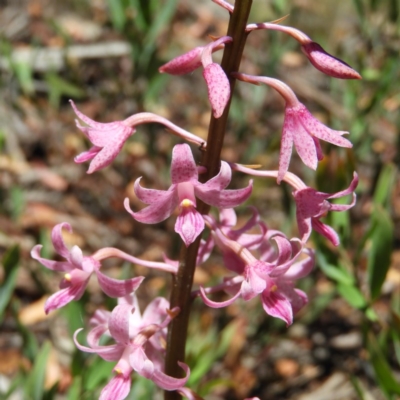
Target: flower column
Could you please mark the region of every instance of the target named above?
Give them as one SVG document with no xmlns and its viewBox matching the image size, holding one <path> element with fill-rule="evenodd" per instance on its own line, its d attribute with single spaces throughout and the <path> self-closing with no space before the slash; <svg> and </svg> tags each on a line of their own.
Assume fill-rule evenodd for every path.
<svg viewBox="0 0 400 400">
<path fill-rule="evenodd" d="M 212 114 L 210 122 L 207 141 L 207 149 L 203 154 L 201 164 L 208 170 L 202 177 L 203 183 L 216 175 L 220 169 L 220 154 L 222 149 L 231 99 L 235 83 L 235 78 L 231 77 L 231 73 L 239 70 L 240 63 L 247 35 L 246 27 L 252 3 L 252 0 L 236 0 L 234 9 L 230 11 L 231 15 L 227 35 L 233 38 L 232 43 L 226 43 L 221 66 L 229 80 L 230 88 L 230 98 L 221 117 L 215 118 Z M 179 361 L 183 362 L 185 358 L 185 347 L 191 302 L 191 291 L 198 249 L 200 241 L 200 236 L 187 248 L 183 243 L 181 247 L 179 269 L 177 274 L 174 278 L 170 302 L 170 307 L 180 307 L 180 313 L 169 325 L 168 334 L 165 373 L 179 378 L 182 372 L 177 363 Z M 178 400 L 182 398 L 178 392 L 165 392 L 164 400 Z M 199 200 L 197 209 L 202 214 L 207 214 L 210 207 Z"/>
</svg>

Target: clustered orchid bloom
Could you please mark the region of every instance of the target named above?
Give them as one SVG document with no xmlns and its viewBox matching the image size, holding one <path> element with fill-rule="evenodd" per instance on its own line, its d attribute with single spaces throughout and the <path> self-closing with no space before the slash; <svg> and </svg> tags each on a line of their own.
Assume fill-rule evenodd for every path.
<svg viewBox="0 0 400 400">
<path fill-rule="evenodd" d="M 123 400 L 129 395 L 133 371 L 152 381 L 165 391 L 176 391 L 174 400 L 184 396 L 190 400 L 203 399 L 186 385 L 190 375 L 189 367 L 184 363 L 185 343 L 191 300 L 199 296 L 207 306 L 215 308 L 226 307 L 238 299 L 248 301 L 258 296 L 266 313 L 291 325 L 295 315 L 308 301 L 307 294 L 296 287 L 296 282 L 311 273 L 315 263 L 314 251 L 306 246 L 313 230 L 324 236 L 335 246 L 339 246 L 339 237 L 335 230 L 321 221 L 328 211 L 346 211 L 355 205 L 358 177 L 355 172 L 347 189 L 332 194 L 320 192 L 310 187 L 289 170 L 293 145 L 304 164 L 314 170 L 323 156 L 320 140 L 345 148 L 352 148 L 351 142 L 343 136 L 349 132 L 330 129 L 317 120 L 284 82 L 270 77 L 248 75 L 240 71 L 240 58 L 248 35 L 255 30 L 273 30 L 285 33 L 296 39 L 313 66 L 327 75 L 342 79 L 361 79 L 360 75 L 346 63 L 331 55 L 302 32 L 294 28 L 277 24 L 284 18 L 273 22 L 246 24 L 252 2 L 237 1 L 234 6 L 224 0 L 211 0 L 232 16 L 228 31 L 230 36 L 222 36 L 203 46 L 198 46 L 161 66 L 159 72 L 174 75 L 189 74 L 202 66 L 212 112 L 207 141 L 156 114 L 145 112 L 134 114 L 123 120 L 106 123 L 97 122 L 81 113 L 71 99 L 71 105 L 79 120 L 76 124 L 93 146 L 74 158 L 77 163 L 91 161 L 87 173 L 91 174 L 110 165 L 140 124 L 160 123 L 181 140 L 197 145 L 202 153 L 201 165 L 197 165 L 188 143 L 178 143 L 172 148 L 171 185 L 167 190 L 143 188 L 137 176 L 134 185 L 135 196 L 148 206 L 137 212 L 131 210 L 128 197 L 124 201 L 125 210 L 139 223 L 156 224 L 168 218 L 178 209 L 175 228 L 183 243 L 179 262 L 164 254 L 164 262 L 142 260 L 115 248 L 103 248 L 86 257 L 77 245 L 68 250 L 62 236 L 62 229 L 73 232 L 70 224 L 63 222 L 53 228 L 51 237 L 55 251 L 64 261 L 41 258 L 41 245 L 35 245 L 30 255 L 48 269 L 64 273 L 59 290 L 47 299 L 45 306 L 46 314 L 82 297 L 91 276 L 95 275 L 104 294 L 117 299 L 118 305 L 111 311 L 97 309 L 90 321 L 91 329 L 87 335 L 87 346 L 81 344 L 77 338 L 83 328 L 76 331 L 74 337 L 75 344 L 82 351 L 96 354 L 105 360 L 115 362 L 114 375 L 100 393 L 100 400 Z M 262 83 L 272 86 L 286 102 L 278 170 L 267 171 L 221 160 L 220 156 L 235 79 L 258 85 Z M 252 179 L 245 188 L 227 190 L 234 170 L 259 179 L 272 178 L 291 186 L 295 203 L 299 238 L 288 238 L 283 232 L 269 228 L 256 208 L 250 205 L 251 216 L 241 227 L 237 227 L 238 218 L 234 209 L 248 200 L 252 192 Z M 150 301 L 144 313 L 140 313 L 136 294 L 144 280 L 143 276 L 120 280 L 109 277 L 101 271 L 101 261 L 112 257 L 171 274 L 175 277 L 170 302 L 160 296 Z M 220 284 L 193 290 L 192 283 L 196 265 L 202 265 L 211 255 L 216 247 L 220 253 L 227 273 Z M 213 301 L 208 296 L 221 291 L 232 297 L 223 301 Z M 351 195 L 353 200 L 348 204 L 336 204 L 328 201 Z M 225 51 L 221 64 L 213 61 L 212 54 L 221 49 Z M 210 206 L 218 209 L 218 219 L 209 214 Z M 196 241 L 207 228 L 208 237 Z M 105 337 L 113 343 L 102 344 Z M 199 181 L 199 174 L 204 174 L 204 180 Z M 257 396 L 244 400 L 259 400 Z"/>
<path fill-rule="evenodd" d="M 221 302 L 216 302 L 207 298 L 205 289 L 200 287 L 200 295 L 207 306 L 217 308 L 224 307 L 231 304 L 240 296 L 247 301 L 260 294 L 264 309 L 269 315 L 280 318 L 290 325 L 293 320 L 293 316 L 307 301 L 307 295 L 299 289 L 293 289 L 293 281 L 309 274 L 314 264 L 313 255 L 309 249 L 303 249 L 301 242 L 297 239 L 288 240 L 283 233 L 273 231 L 269 235 L 267 231 L 262 235 L 263 241 L 259 241 L 259 246 L 251 246 L 254 250 L 258 248 L 262 250 L 258 260 L 245 245 L 240 244 L 240 237 L 236 240 L 228 239 L 221 228 L 214 219 L 208 216 L 204 216 L 213 236 L 216 245 L 224 255 L 225 264 L 227 268 L 241 275 L 240 279 L 236 277 L 225 280 L 223 284 L 217 286 L 218 290 L 226 288 L 231 292 L 236 292 L 231 299 Z M 306 261 L 295 262 L 303 251 L 308 254 Z M 275 241 L 276 250 L 272 251 L 271 240 Z M 265 246 L 261 246 L 264 241 Z M 232 267 L 228 264 L 232 262 Z"/>
<path fill-rule="evenodd" d="M 180 235 L 186 246 L 192 243 L 204 229 L 204 222 L 202 216 L 196 209 L 196 196 L 207 204 L 217 207 L 234 207 L 242 203 L 250 196 L 252 188 L 252 181 L 246 188 L 235 190 L 225 190 L 231 179 L 231 169 L 227 163 L 222 162 L 220 173 L 214 178 L 203 184 L 198 181 L 198 171 L 190 147 L 186 144 L 174 146 L 172 157 L 171 168 L 171 176 L 172 184 L 167 191 L 145 189 L 140 186 L 140 177 L 136 181 L 134 187 L 136 197 L 149 206 L 138 212 L 133 212 L 129 205 L 129 199 L 125 199 L 125 207 L 134 219 L 143 223 L 158 223 L 169 217 L 179 204 L 180 212 L 175 225 L 175 231 Z"/>
<path fill-rule="evenodd" d="M 136 296 L 127 296 L 121 300 L 111 313 L 104 314 L 100 324 L 98 319 L 92 321 L 93 327 L 87 337 L 89 347 L 81 345 L 77 340 L 77 336 L 82 329 L 75 331 L 74 340 L 78 348 L 84 352 L 95 353 L 107 361 L 118 361 L 114 369 L 115 375 L 101 392 L 100 400 L 123 400 L 128 396 L 131 385 L 131 375 L 134 370 L 140 375 L 152 380 L 161 388 L 165 390 L 175 390 L 184 386 L 190 374 L 189 367 L 183 363 L 179 363 L 185 372 L 187 377 L 178 379 L 166 375 L 163 371 L 163 348 L 162 344 L 166 339 L 166 333 L 165 328 L 169 323 L 179 312 L 179 308 L 169 309 L 169 302 L 160 297 L 153 300 L 148 306 L 143 314 L 140 313 Z M 101 336 L 105 334 L 112 337 L 116 344 L 104 346 L 99 344 Z"/>
<path fill-rule="evenodd" d="M 45 259 L 40 256 L 42 245 L 37 245 L 32 249 L 31 254 L 32 258 L 36 259 L 48 269 L 66 273 L 60 284 L 61 290 L 49 297 L 45 304 L 45 310 L 46 314 L 53 310 L 63 307 L 72 300 L 79 300 L 82 296 L 92 274 L 96 275 L 99 284 L 104 293 L 109 297 L 116 298 L 125 296 L 136 290 L 142 282 L 145 277 L 138 277 L 125 280 L 120 280 L 108 277 L 100 271 L 101 264 L 100 261 L 111 257 L 117 257 L 145 266 L 175 273 L 177 269 L 172 266 L 159 262 L 151 262 L 139 259 L 114 248 L 106 248 L 102 249 L 90 256 L 83 256 L 81 249 L 75 245 L 69 251 L 62 238 L 62 228 L 72 232 L 72 227 L 67 223 L 60 223 L 53 228 L 52 235 L 52 241 L 55 251 L 66 261 L 56 261 Z"/>
</svg>

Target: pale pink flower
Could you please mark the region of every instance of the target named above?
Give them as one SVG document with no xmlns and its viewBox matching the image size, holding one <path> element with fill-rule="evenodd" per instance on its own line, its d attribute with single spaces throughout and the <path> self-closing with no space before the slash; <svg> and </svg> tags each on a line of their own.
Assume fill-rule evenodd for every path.
<svg viewBox="0 0 400 400">
<path fill-rule="evenodd" d="M 114 369 L 115 375 L 103 389 L 100 396 L 100 400 L 123 400 L 128 396 L 131 385 L 131 374 L 134 370 L 140 375 L 153 381 L 156 385 L 165 390 L 176 390 L 183 387 L 187 381 L 190 371 L 187 365 L 183 363 L 179 364 L 187 375 L 183 378 L 175 378 L 167 375 L 163 372 L 164 354 L 163 344 L 166 339 L 166 327 L 174 316 L 179 312 L 179 307 L 168 311 L 169 305 L 168 301 L 162 298 L 157 298 L 150 303 L 142 316 L 138 307 L 137 299 L 133 296 L 130 301 L 128 296 L 109 313 L 107 321 L 93 327 L 87 337 L 88 347 L 81 345 L 77 340 L 77 336 L 82 329 L 76 331 L 74 337 L 75 343 L 80 350 L 91 353 L 95 353 L 107 361 L 118 361 Z M 100 339 L 105 333 L 113 339 L 116 343 L 106 346 L 100 345 Z"/>
<path fill-rule="evenodd" d="M 236 262 L 234 270 L 242 276 L 224 280 L 223 284 L 217 286 L 219 290 L 225 289 L 234 295 L 229 300 L 218 302 L 213 301 L 206 297 L 206 292 L 212 292 L 213 288 L 205 289 L 200 287 L 200 295 L 207 306 L 217 308 L 224 307 L 231 304 L 240 296 L 246 301 L 251 299 L 260 294 L 264 309 L 268 314 L 285 320 L 288 325 L 292 323 L 293 315 L 306 303 L 306 297 L 304 293 L 294 288 L 292 281 L 302 274 L 308 274 L 314 262 L 295 262 L 303 250 L 301 243 L 296 239 L 289 241 L 281 232 L 272 237 L 264 234 L 263 239 L 267 241 L 274 240 L 276 248 L 274 255 L 270 252 L 263 253 L 262 258 L 258 259 L 245 247 L 235 241 L 228 239 L 212 218 L 205 216 L 208 225 L 211 229 L 216 244 L 223 254 L 227 252 L 230 254 L 230 259 L 234 259 L 233 254 L 242 260 L 242 264 Z M 233 268 L 226 264 L 228 270 Z"/>
<path fill-rule="evenodd" d="M 206 144 L 204 140 L 189 132 L 177 126 L 167 119 L 155 114 L 146 112 L 135 114 L 122 121 L 117 121 L 109 123 L 100 123 L 91 119 L 79 111 L 72 100 L 69 101 L 79 119 L 80 119 L 88 126 L 82 126 L 78 120 L 76 120 L 76 125 L 87 137 L 93 145 L 90 149 L 75 157 L 74 162 L 81 163 L 91 160 L 87 173 L 91 174 L 96 171 L 106 167 L 117 157 L 127 139 L 135 133 L 135 126 L 147 123 L 159 123 L 165 126 L 174 134 L 185 140 L 206 148 Z"/>
<path fill-rule="evenodd" d="M 203 65 L 203 76 L 207 84 L 209 100 L 213 110 L 213 114 L 215 118 L 219 118 L 222 114 L 230 98 L 230 83 L 225 73 L 220 65 L 212 61 L 212 53 L 221 48 L 222 45 L 232 41 L 232 37 L 224 36 L 205 46 L 197 47 L 182 55 L 175 58 L 166 64 L 160 67 L 158 71 L 175 75 L 179 75 L 192 72 Z"/>
<path fill-rule="evenodd" d="M 361 79 L 361 75 L 346 63 L 338 58 L 333 56 L 327 52 L 317 43 L 312 41 L 306 34 L 299 30 L 294 28 L 277 24 L 276 22 L 266 23 L 249 24 L 246 28 L 247 32 L 260 29 L 275 30 L 287 33 L 299 42 L 301 45 L 302 50 L 314 67 L 324 73 L 330 76 L 341 79 Z"/>
<path fill-rule="evenodd" d="M 72 227 L 67 223 L 60 223 L 53 228 L 51 238 L 55 251 L 66 261 L 55 261 L 40 257 L 41 245 L 36 245 L 31 252 L 31 256 L 47 268 L 51 270 L 63 272 L 64 276 L 60 284 L 61 290 L 49 297 L 45 304 L 45 312 L 48 313 L 51 311 L 62 307 L 71 301 L 80 299 L 84 292 L 92 274 L 96 275 L 99 284 L 104 293 L 111 297 L 116 298 L 128 295 L 139 287 L 145 277 L 138 277 L 125 280 L 120 280 L 109 277 L 100 272 L 101 265 L 100 261 L 107 258 L 114 257 L 118 257 L 131 262 L 152 268 L 155 268 L 169 272 L 176 273 L 178 268 L 161 262 L 152 262 L 138 259 L 114 248 L 105 248 L 98 251 L 90 256 L 83 256 L 81 249 L 77 246 L 73 246 L 71 250 L 67 248 L 63 240 L 62 233 L 63 228 L 72 233 Z"/>
<path fill-rule="evenodd" d="M 75 157 L 74 161 L 77 163 L 81 163 L 92 160 L 89 167 L 88 172 L 89 174 L 107 166 L 114 160 L 121 150 L 127 139 L 135 132 L 134 128 L 128 125 L 123 121 L 117 121 L 109 123 L 100 123 L 91 119 L 79 111 L 72 100 L 70 100 L 71 105 L 79 119 L 80 119 L 88 126 L 82 126 L 78 120 L 76 120 L 76 125 L 87 137 L 94 145 L 88 150 Z"/>
<path fill-rule="evenodd" d="M 279 171 L 277 180 L 279 184 L 288 170 L 292 151 L 293 143 L 304 164 L 315 170 L 319 161 L 323 158 L 322 150 L 320 145 L 319 140 L 323 140 L 338 146 L 349 148 L 353 147 L 351 142 L 342 136 L 349 133 L 345 131 L 339 131 L 333 130 L 324 125 L 313 116 L 302 103 L 300 103 L 293 91 L 284 83 L 276 79 L 265 77 L 261 77 L 235 73 L 234 75 L 237 79 L 257 85 L 263 83 L 271 86 L 281 94 L 286 103 L 284 123 L 282 131 L 282 135 L 279 164 Z"/>
<path fill-rule="evenodd" d="M 167 191 L 149 189 L 145 189 L 140 186 L 140 178 L 135 181 L 134 189 L 137 197 L 149 206 L 138 212 L 133 212 L 129 205 L 129 199 L 125 199 L 124 206 L 136 221 L 151 224 L 161 222 L 170 216 L 177 206 L 181 209 L 175 225 L 175 231 L 180 235 L 186 246 L 194 242 L 195 238 L 204 230 L 204 221 L 202 216 L 196 209 L 196 197 L 210 205 L 223 208 L 235 207 L 242 203 L 250 196 L 252 189 L 252 180 L 246 188 L 235 190 L 224 190 L 228 185 L 231 179 L 231 169 L 227 163 L 221 161 L 221 169 L 219 174 L 204 184 L 198 181 L 198 171 L 190 147 L 186 144 L 174 146 L 171 167 L 171 176 L 172 184 Z"/>
<path fill-rule="evenodd" d="M 358 184 L 358 175 L 354 173 L 353 179 L 348 188 L 342 191 L 332 194 L 325 193 L 316 191 L 315 189 L 308 187 L 297 190 L 293 192 L 296 203 L 296 214 L 299 231 L 303 242 L 307 241 L 313 229 L 328 239 L 336 246 L 338 246 L 340 242 L 337 234 L 334 229 L 320 221 L 320 218 L 330 211 L 345 211 L 353 207 L 356 201 L 356 195 L 354 192 Z M 352 194 L 353 199 L 350 204 L 333 204 L 327 201 L 329 199 L 334 199 L 349 195 Z"/>
</svg>

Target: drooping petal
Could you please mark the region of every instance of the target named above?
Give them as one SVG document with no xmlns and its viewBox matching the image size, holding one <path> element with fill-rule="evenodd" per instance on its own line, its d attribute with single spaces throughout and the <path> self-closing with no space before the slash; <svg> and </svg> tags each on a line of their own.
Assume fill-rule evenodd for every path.
<svg viewBox="0 0 400 400">
<path fill-rule="evenodd" d="M 117 121 L 109 123 L 100 123 L 91 119 L 79 111 L 72 100 L 69 101 L 74 111 L 78 117 L 80 119 L 88 125 L 87 127 L 80 125 L 77 120 L 77 126 L 88 138 L 95 146 L 100 147 L 104 147 L 110 143 L 114 138 L 129 137 L 133 133 L 134 129 L 130 126 L 126 125 L 121 121 Z"/>
<path fill-rule="evenodd" d="M 311 221 L 312 228 L 317 232 L 328 239 L 334 246 L 338 246 L 340 244 L 340 240 L 338 235 L 335 230 L 331 227 L 327 225 L 322 223 L 322 222 L 315 218 L 312 218 Z"/>
<path fill-rule="evenodd" d="M 98 270 L 96 274 L 100 286 L 104 293 L 108 296 L 113 298 L 117 298 L 125 296 L 131 293 L 136 290 L 144 279 L 144 277 L 137 277 L 124 280 L 121 280 L 108 277 L 99 271 Z"/>
<path fill-rule="evenodd" d="M 153 382 L 162 389 L 169 391 L 176 390 L 182 388 L 186 383 L 189 378 L 190 374 L 190 370 L 188 366 L 184 363 L 178 361 L 179 366 L 183 369 L 185 373 L 185 377 L 181 378 L 175 378 L 168 375 L 157 369 L 155 369 L 152 378 Z"/>
<path fill-rule="evenodd" d="M 148 205 L 153 204 L 153 203 L 163 201 L 163 199 L 169 197 L 172 190 L 172 188 L 171 187 L 169 191 L 163 190 L 149 189 L 143 188 L 140 184 L 141 177 L 137 179 L 136 180 L 134 184 L 134 190 L 135 194 L 139 200 Z"/>
<path fill-rule="evenodd" d="M 200 285 L 200 295 L 204 303 L 208 306 L 214 308 L 222 308 L 228 306 L 234 302 L 241 294 L 241 290 L 239 289 L 236 294 L 235 294 L 229 299 L 225 301 L 220 302 L 216 302 L 209 299 L 206 295 L 204 288 Z"/>
<path fill-rule="evenodd" d="M 172 213 L 178 204 L 178 199 L 176 191 L 169 191 L 165 197 L 160 201 L 152 204 L 148 206 L 142 210 L 136 213 L 132 211 L 129 205 L 129 200 L 127 197 L 124 202 L 125 209 L 130 213 L 133 218 L 140 222 L 150 224 L 158 223 L 168 218 Z"/>
<path fill-rule="evenodd" d="M 169 308 L 169 303 L 164 297 L 158 297 L 153 300 L 148 305 L 143 313 L 142 321 L 143 325 L 157 324 L 161 324 L 162 320 L 164 319 Z"/>
<path fill-rule="evenodd" d="M 198 184 L 203 188 L 204 192 L 206 190 L 222 190 L 226 188 L 230 182 L 231 181 L 232 173 L 231 169 L 229 165 L 229 164 L 224 161 L 221 161 L 221 167 L 219 173 L 214 177 L 209 180 L 206 183 L 202 184 Z"/>
<path fill-rule="evenodd" d="M 171 169 L 171 183 L 176 184 L 193 180 L 194 181 L 198 181 L 198 172 L 196 164 L 194 160 L 192 152 L 190 146 L 187 144 L 179 144 L 174 146 L 172 154 Z"/>
<path fill-rule="evenodd" d="M 288 116 L 288 112 L 289 108 L 286 108 L 285 118 L 282 130 L 281 144 L 280 148 L 279 165 L 279 170 L 277 180 L 279 184 L 288 170 L 290 162 L 292 151 L 293 146 L 294 124 L 294 119 Z"/>
<path fill-rule="evenodd" d="M 175 232 L 179 234 L 184 242 L 186 246 L 188 246 L 195 241 L 198 236 L 204 229 L 204 222 L 203 218 L 199 212 L 193 207 L 189 206 L 190 207 L 182 207 L 181 212 L 177 218 L 175 226 Z"/>
<path fill-rule="evenodd" d="M 329 195 L 328 199 L 338 198 L 346 196 L 353 193 L 357 187 L 358 185 L 358 174 L 355 172 L 354 172 L 352 181 L 351 182 L 348 188 L 342 191 Z M 342 205 L 338 205 L 334 204 L 336 205 L 332 205 L 331 210 L 333 210 L 332 206 L 340 206 Z M 337 211 L 343 211 L 341 210 L 334 210 Z M 354 205 L 353 202 L 352 205 Z M 353 200 L 354 202 L 354 197 Z"/>
<path fill-rule="evenodd" d="M 129 394 L 131 386 L 131 377 L 119 373 L 114 376 L 103 389 L 100 395 L 99 400 L 124 400 Z"/>
<path fill-rule="evenodd" d="M 297 117 L 307 132 L 311 135 L 317 138 L 341 147 L 352 148 L 352 143 L 348 140 L 341 136 L 349 132 L 341 131 L 337 131 L 329 128 L 323 124 L 312 115 L 304 105 L 300 103 L 296 107 L 296 111 Z"/>
<path fill-rule="evenodd" d="M 125 345 L 117 344 L 106 346 L 98 346 L 95 348 L 87 347 L 80 344 L 77 339 L 77 335 L 84 329 L 82 328 L 75 331 L 73 338 L 75 344 L 80 351 L 91 353 L 95 353 L 105 360 L 108 361 L 115 361 L 120 359 L 125 349 Z"/>
<path fill-rule="evenodd" d="M 360 74 L 343 61 L 333 56 L 328 53 L 317 43 L 312 41 L 302 45 L 302 50 L 307 57 L 315 68 L 328 75 L 336 78 L 343 79 L 361 79 Z"/>
<path fill-rule="evenodd" d="M 132 307 L 128 304 L 118 304 L 113 310 L 110 317 L 109 322 L 109 330 L 111 335 L 116 341 L 118 343 L 125 345 L 129 344 L 130 337 L 129 326 L 130 328 L 129 320 L 132 313 Z"/>
<path fill-rule="evenodd" d="M 318 163 L 318 158 L 316 149 L 314 141 L 312 137 L 300 123 L 296 123 L 295 126 L 296 132 L 293 133 L 293 138 L 295 147 L 297 152 L 303 163 L 311 169 L 316 170 Z M 295 118 L 298 116 L 294 115 L 293 117 Z"/>
<path fill-rule="evenodd" d="M 264 309 L 267 314 L 274 317 L 279 318 L 286 322 L 287 326 L 291 325 L 293 321 L 293 313 L 292 306 L 289 300 L 282 294 L 277 290 L 270 290 L 268 289 L 263 292 L 261 296 L 262 304 Z"/>
<path fill-rule="evenodd" d="M 98 154 L 101 149 L 102 148 L 97 146 L 93 146 L 87 151 L 85 151 L 74 157 L 74 162 L 77 163 L 83 163 L 87 161 L 91 160 Z"/>
<path fill-rule="evenodd" d="M 211 63 L 204 68 L 203 72 L 203 76 L 206 82 L 208 90 L 208 95 L 209 99 L 213 112 L 214 117 L 217 118 L 221 117 L 229 100 L 230 96 L 230 86 L 229 81 L 225 73 L 220 65 L 216 63 Z"/>
<path fill-rule="evenodd" d="M 48 298 L 44 307 L 46 315 L 51 311 L 58 309 L 64 306 L 70 302 L 74 300 L 79 300 L 82 296 L 86 288 L 87 281 L 80 285 L 76 285 L 65 288 L 58 291 Z"/>
<path fill-rule="evenodd" d="M 50 260 L 40 257 L 40 252 L 43 246 L 41 245 L 36 245 L 31 251 L 31 257 L 36 260 L 38 261 L 47 268 L 51 270 L 58 271 L 69 271 L 73 268 L 69 262 L 63 261 L 58 261 Z"/>
<path fill-rule="evenodd" d="M 216 207 L 227 208 L 235 207 L 241 204 L 247 200 L 250 196 L 252 192 L 253 181 L 251 179 L 248 186 L 244 188 L 240 189 L 224 190 L 206 190 L 200 185 L 195 187 L 195 193 L 197 197 L 203 201 L 208 204 Z"/>
<path fill-rule="evenodd" d="M 70 224 L 65 222 L 58 224 L 52 229 L 51 238 L 55 251 L 60 255 L 65 258 L 68 259 L 70 251 L 69 250 L 65 244 L 65 243 L 62 236 L 62 229 L 66 229 L 68 232 L 72 233 L 72 228 Z"/>
<path fill-rule="evenodd" d="M 293 263 L 291 267 L 285 272 L 285 274 L 280 277 L 281 280 L 288 281 L 294 281 L 302 278 L 308 275 L 312 270 L 315 264 L 315 252 L 311 249 L 306 248 L 302 251 L 308 255 L 305 259 Z"/>
</svg>

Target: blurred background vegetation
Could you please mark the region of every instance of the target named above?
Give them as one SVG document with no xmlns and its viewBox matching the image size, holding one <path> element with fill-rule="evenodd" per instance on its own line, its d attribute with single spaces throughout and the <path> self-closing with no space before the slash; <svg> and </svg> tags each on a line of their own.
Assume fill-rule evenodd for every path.
<svg viewBox="0 0 400 400">
<path fill-rule="evenodd" d="M 73 157 L 88 148 L 88 143 L 74 125 L 74 116 L 67 99 L 73 98 L 83 113 L 105 123 L 145 110 L 159 114 L 205 138 L 211 111 L 200 71 L 179 78 L 158 74 L 158 67 L 173 57 L 226 32 L 229 15 L 209 0 L 71 0 L 60 2 L 45 0 L 4 0 L 0 2 L 0 257 L 0 398 L 5 399 L 95 399 L 111 375 L 112 364 L 93 356 L 77 352 L 71 338 L 74 331 L 86 324 L 89 315 L 99 307 L 112 308 L 113 302 L 103 298 L 96 285 L 91 285 L 82 300 L 46 317 L 42 309 L 46 298 L 57 289 L 60 278 L 30 259 L 29 252 L 36 243 L 43 243 L 45 256 L 54 257 L 49 235 L 54 225 L 67 220 L 75 231 L 64 236 L 69 245 L 78 244 L 87 255 L 104 246 L 116 246 L 139 257 L 159 260 L 165 250 L 169 257 L 176 257 L 180 243 L 173 231 L 174 217 L 156 226 L 145 226 L 131 220 L 121 204 L 128 195 L 133 209 L 142 207 L 133 194 L 133 181 L 142 175 L 146 187 L 168 188 L 170 151 L 177 140 L 158 125 L 140 126 L 112 166 L 92 176 L 85 173 L 87 166 L 73 164 Z M 300 283 L 311 299 L 290 327 L 265 315 L 258 301 L 239 302 L 223 310 L 209 310 L 199 301 L 195 302 L 187 353 L 192 372 L 189 385 L 208 399 L 243 399 L 246 395 L 277 400 L 400 399 L 400 185 L 397 174 L 400 161 L 399 117 L 400 101 L 400 4 L 398 0 L 254 0 L 250 22 L 270 21 L 289 14 L 284 23 L 303 30 L 328 51 L 349 63 L 363 75 L 363 81 L 338 81 L 325 76 L 308 64 L 295 41 L 279 32 L 253 32 L 249 37 L 241 67 L 242 72 L 278 77 L 290 85 L 315 116 L 333 128 L 351 131 L 352 151 L 325 146 L 326 157 L 315 173 L 303 167 L 295 155 L 290 169 L 323 192 L 335 192 L 347 186 L 355 169 L 359 174 L 358 203 L 349 213 L 330 213 L 328 222 L 340 232 L 343 243 L 336 249 L 316 235 L 309 245 L 318 248 L 317 266 L 311 276 Z M 224 160 L 256 164 L 272 170 L 277 166 L 284 103 L 271 89 L 237 83 L 223 155 Z M 251 203 L 258 207 L 270 228 L 279 228 L 294 237 L 297 233 L 290 188 L 257 179 Z M 143 305 L 158 294 L 169 296 L 170 277 L 143 268 L 109 262 L 104 264 L 110 276 L 123 277 L 139 274 L 148 278 L 137 293 Z M 196 272 L 195 285 L 215 283 L 224 273 L 218 253 Z M 150 382 L 135 376 L 130 400 L 158 399 L 160 394 Z M 241 185 L 248 178 L 236 176 L 232 186 Z M 241 222 L 248 212 L 244 206 L 239 212 Z"/>
</svg>

